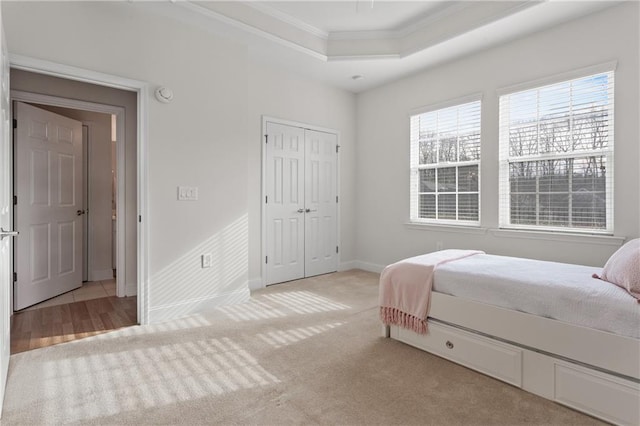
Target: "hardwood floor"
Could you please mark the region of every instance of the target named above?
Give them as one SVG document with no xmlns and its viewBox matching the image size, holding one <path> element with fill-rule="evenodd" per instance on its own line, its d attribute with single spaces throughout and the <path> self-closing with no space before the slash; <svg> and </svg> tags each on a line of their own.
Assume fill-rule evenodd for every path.
<svg viewBox="0 0 640 426">
<path fill-rule="evenodd" d="M 137 324 L 137 300 L 136 296 L 120 298 L 113 296 L 39 308 L 16 313 L 12 316 L 11 333 L 11 354 L 71 341 Z"/>
</svg>

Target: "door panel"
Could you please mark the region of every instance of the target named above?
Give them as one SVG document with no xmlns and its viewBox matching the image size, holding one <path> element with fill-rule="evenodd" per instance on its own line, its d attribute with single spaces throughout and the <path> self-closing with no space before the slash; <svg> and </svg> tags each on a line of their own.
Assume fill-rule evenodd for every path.
<svg viewBox="0 0 640 426">
<path fill-rule="evenodd" d="M 337 209 L 336 167 L 337 159 L 336 147 L 338 135 L 306 129 L 305 134 L 306 157 L 305 202 L 307 211 L 305 219 L 307 224 L 306 228 L 305 249 L 306 254 L 305 263 L 305 276 L 311 276 L 337 271 L 337 229 L 336 225 Z"/>
<path fill-rule="evenodd" d="M 22 103 L 16 102 L 15 115 L 18 124 L 15 141 L 16 157 L 16 226 L 22 237 L 15 242 L 17 280 L 14 284 L 15 309 L 19 310 L 81 286 L 82 280 L 82 216 L 75 213 L 82 210 L 82 126 L 80 122 Z"/>
<path fill-rule="evenodd" d="M 0 6 L 0 227 L 6 231 L 13 231 L 12 214 L 12 163 L 10 113 L 9 100 L 9 66 L 8 55 L 2 23 L 1 8 Z M 0 238 L 0 414 L 4 398 L 10 354 L 10 293 L 12 281 L 13 262 L 12 255 L 13 237 Z"/>
<path fill-rule="evenodd" d="M 337 156 L 336 152 L 337 136 L 333 134 L 308 130 L 302 128 L 267 122 L 266 127 L 267 136 L 265 173 L 266 179 L 266 237 L 267 255 L 266 285 L 337 271 L 337 229 L 336 170 Z"/>
<path fill-rule="evenodd" d="M 267 250 L 267 285 L 302 278 L 304 274 L 304 214 L 298 211 L 304 207 L 303 195 L 304 187 L 301 183 L 304 178 L 303 174 L 304 160 L 304 129 L 272 123 L 267 123 L 266 166 L 266 186 L 267 206 L 266 210 Z"/>
</svg>

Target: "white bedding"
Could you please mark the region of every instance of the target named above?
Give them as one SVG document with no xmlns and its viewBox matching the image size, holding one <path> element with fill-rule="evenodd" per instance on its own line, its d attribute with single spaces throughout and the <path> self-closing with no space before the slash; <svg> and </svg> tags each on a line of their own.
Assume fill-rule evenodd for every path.
<svg viewBox="0 0 640 426">
<path fill-rule="evenodd" d="M 433 291 L 501 307 L 519 311 L 634 338 L 640 338 L 640 304 L 624 290 L 616 285 L 592 278 L 593 273 L 601 274 L 601 268 L 483 254 L 479 254 L 436 267 L 434 276 Z"/>
</svg>

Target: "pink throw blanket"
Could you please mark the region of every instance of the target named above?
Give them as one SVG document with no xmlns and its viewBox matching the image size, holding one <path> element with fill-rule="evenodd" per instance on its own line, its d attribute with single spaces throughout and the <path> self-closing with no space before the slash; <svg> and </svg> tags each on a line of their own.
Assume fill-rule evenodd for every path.
<svg viewBox="0 0 640 426">
<path fill-rule="evenodd" d="M 427 334 L 427 319 L 433 282 L 433 274 L 437 266 L 451 261 L 460 259 L 477 254 L 485 254 L 481 251 L 448 249 L 405 259 L 386 267 L 381 274 L 379 294 L 380 314 L 383 323 L 387 325 L 397 325 L 420 334 Z"/>
</svg>

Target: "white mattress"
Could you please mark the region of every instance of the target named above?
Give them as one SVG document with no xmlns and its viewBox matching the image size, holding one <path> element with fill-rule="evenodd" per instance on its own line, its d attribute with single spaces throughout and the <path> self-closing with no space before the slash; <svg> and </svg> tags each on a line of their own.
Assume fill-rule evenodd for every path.
<svg viewBox="0 0 640 426">
<path fill-rule="evenodd" d="M 442 293 L 475 301 L 545 317 L 573 324 L 640 339 L 640 304 L 624 290 L 616 285 L 592 278 L 593 273 L 601 274 L 601 268 L 483 254 L 479 254 L 445 264 L 436 268 L 434 278 L 433 290 Z"/>
</svg>

